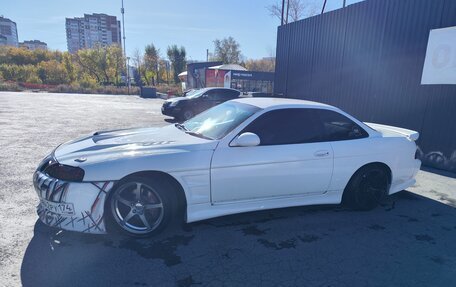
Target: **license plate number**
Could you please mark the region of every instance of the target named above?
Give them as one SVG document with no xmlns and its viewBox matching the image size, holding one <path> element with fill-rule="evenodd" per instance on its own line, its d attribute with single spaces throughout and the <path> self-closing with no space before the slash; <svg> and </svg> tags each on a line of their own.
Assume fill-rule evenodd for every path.
<svg viewBox="0 0 456 287">
<path fill-rule="evenodd" d="M 74 207 L 72 203 L 58 203 L 41 200 L 41 204 L 42 204 L 44 208 L 50 212 L 62 215 L 74 215 Z"/>
</svg>

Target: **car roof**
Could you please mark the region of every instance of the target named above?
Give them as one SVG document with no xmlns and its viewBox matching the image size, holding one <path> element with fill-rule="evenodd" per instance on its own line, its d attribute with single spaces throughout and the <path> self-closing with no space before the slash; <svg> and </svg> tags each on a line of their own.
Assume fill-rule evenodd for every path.
<svg viewBox="0 0 456 287">
<path fill-rule="evenodd" d="M 204 88 L 204 89 L 209 90 L 218 89 L 227 90 L 238 91 L 239 93 L 239 90 L 231 88 L 221 87 L 208 87 L 210 88 Z"/>
<path fill-rule="evenodd" d="M 335 107 L 322 103 L 304 100 L 285 98 L 281 98 L 259 97 L 253 98 L 241 98 L 233 100 L 232 101 L 243 103 L 255 106 L 264 109 L 272 107 L 290 107 L 294 106 L 298 107 L 317 108 L 336 109 Z"/>
</svg>

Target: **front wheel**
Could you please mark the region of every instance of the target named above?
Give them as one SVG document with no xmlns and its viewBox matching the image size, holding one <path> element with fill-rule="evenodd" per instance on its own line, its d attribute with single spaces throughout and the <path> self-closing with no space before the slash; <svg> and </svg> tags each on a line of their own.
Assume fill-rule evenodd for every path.
<svg viewBox="0 0 456 287">
<path fill-rule="evenodd" d="M 172 193 L 168 186 L 163 182 L 156 182 L 138 177 L 133 177 L 119 183 L 118 187 L 110 195 L 107 206 L 109 210 L 107 214 L 110 227 L 134 237 L 146 237 L 158 233 L 166 227 L 171 218 L 173 213 L 172 198 Z"/>
<path fill-rule="evenodd" d="M 370 210 L 376 207 L 384 196 L 386 196 L 389 184 L 387 172 L 381 166 L 367 166 L 362 168 L 355 173 L 344 191 L 343 198 L 343 203 L 356 210 Z"/>
</svg>

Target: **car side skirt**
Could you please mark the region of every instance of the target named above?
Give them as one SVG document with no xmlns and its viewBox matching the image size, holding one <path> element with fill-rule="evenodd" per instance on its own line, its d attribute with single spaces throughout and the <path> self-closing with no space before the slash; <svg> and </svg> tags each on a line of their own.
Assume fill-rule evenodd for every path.
<svg viewBox="0 0 456 287">
<path fill-rule="evenodd" d="M 224 203 L 211 204 L 211 203 L 194 204 L 187 207 L 187 221 L 188 223 L 211 218 L 233 214 L 255 211 L 279 208 L 299 206 L 323 204 L 340 204 L 341 202 L 343 190 L 339 190 L 335 191 L 329 191 L 323 194 L 316 195 L 279 197 L 275 197 L 266 199 L 247 200 Z"/>
</svg>

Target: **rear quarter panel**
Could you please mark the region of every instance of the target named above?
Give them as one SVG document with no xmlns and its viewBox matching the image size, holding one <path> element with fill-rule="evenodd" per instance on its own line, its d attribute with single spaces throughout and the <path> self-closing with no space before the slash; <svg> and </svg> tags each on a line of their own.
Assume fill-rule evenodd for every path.
<svg viewBox="0 0 456 287">
<path fill-rule="evenodd" d="M 385 163 L 391 169 L 392 175 L 392 186 L 399 185 L 409 180 L 414 177 L 416 170 L 416 164 L 414 156 L 416 149 L 416 144 L 405 137 L 390 137 L 373 136 L 363 139 L 333 142 L 331 143 L 334 154 L 334 167 L 332 181 L 329 190 L 343 190 L 352 176 L 358 169 L 367 164 L 375 162 Z"/>
</svg>

